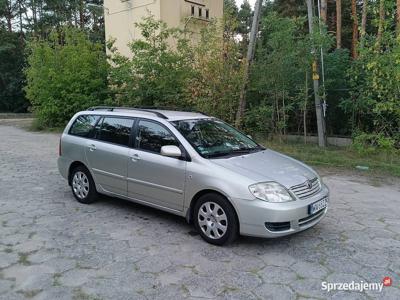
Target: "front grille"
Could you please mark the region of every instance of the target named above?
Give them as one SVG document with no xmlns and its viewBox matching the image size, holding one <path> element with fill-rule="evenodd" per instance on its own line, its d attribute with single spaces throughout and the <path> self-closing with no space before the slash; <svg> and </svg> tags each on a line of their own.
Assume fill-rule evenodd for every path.
<svg viewBox="0 0 400 300">
<path fill-rule="evenodd" d="M 275 232 L 286 231 L 290 229 L 290 222 L 266 222 L 265 225 L 268 230 L 272 232 Z"/>
<path fill-rule="evenodd" d="M 321 184 L 317 177 L 313 179 L 309 180 L 299 185 L 294 186 L 290 188 L 290 191 L 294 194 L 300 199 L 306 199 L 318 193 L 321 189 Z"/>
<path fill-rule="evenodd" d="M 318 218 L 324 214 L 325 210 L 325 209 L 322 210 L 317 212 L 304 218 L 299 220 L 298 222 L 300 227 L 306 226 L 311 223 L 318 219 Z"/>
</svg>

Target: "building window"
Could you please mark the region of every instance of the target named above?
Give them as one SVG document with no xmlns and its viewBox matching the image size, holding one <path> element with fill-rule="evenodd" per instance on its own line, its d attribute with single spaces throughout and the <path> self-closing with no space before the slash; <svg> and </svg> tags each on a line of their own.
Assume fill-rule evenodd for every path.
<svg viewBox="0 0 400 300">
<path fill-rule="evenodd" d="M 199 17 L 202 17 L 202 8 L 199 8 Z"/>
<path fill-rule="evenodd" d="M 191 6 L 191 16 L 194 16 L 195 14 L 195 6 Z"/>
<path fill-rule="evenodd" d="M 206 12 L 206 19 L 209 19 L 210 15 L 209 17 L 209 9 L 207 9 Z"/>
</svg>

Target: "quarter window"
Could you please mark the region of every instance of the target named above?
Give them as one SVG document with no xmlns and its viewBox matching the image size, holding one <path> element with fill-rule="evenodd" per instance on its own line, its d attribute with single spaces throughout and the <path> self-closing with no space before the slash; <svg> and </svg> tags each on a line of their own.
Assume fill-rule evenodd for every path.
<svg viewBox="0 0 400 300">
<path fill-rule="evenodd" d="M 71 127 L 70 132 L 68 132 L 72 135 L 81 137 L 90 138 L 93 136 L 94 130 L 93 130 L 95 125 L 100 117 L 99 116 L 89 115 L 82 115 L 77 118 Z"/>
<path fill-rule="evenodd" d="M 179 146 L 179 144 L 175 138 L 165 127 L 154 122 L 144 121 L 139 121 L 138 144 L 138 148 L 147 151 L 158 153 L 160 153 L 163 146 L 167 146 L 172 145 Z"/>
<path fill-rule="evenodd" d="M 131 119 L 123 118 L 105 117 L 96 136 L 99 140 L 116 144 L 124 146 L 129 146 L 129 140 L 132 129 L 135 120 Z"/>
</svg>

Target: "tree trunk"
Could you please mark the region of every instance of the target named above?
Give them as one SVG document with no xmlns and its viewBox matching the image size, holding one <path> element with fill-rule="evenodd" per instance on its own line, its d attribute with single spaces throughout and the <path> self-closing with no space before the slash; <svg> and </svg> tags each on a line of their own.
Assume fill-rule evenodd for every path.
<svg viewBox="0 0 400 300">
<path fill-rule="evenodd" d="M 285 95 L 285 91 L 283 91 L 282 94 L 282 102 L 283 118 L 283 135 L 286 136 L 286 112 Z"/>
<path fill-rule="evenodd" d="M 12 32 L 12 22 L 13 16 L 12 11 L 11 0 L 6 0 L 5 5 L 5 10 L 6 8 L 5 15 L 7 26 L 7 28 L 8 32 Z"/>
<path fill-rule="evenodd" d="M 379 49 L 381 43 L 383 31 L 384 30 L 385 14 L 385 2 L 384 0 L 380 0 L 379 7 L 379 21 L 377 37 L 377 43 Z"/>
<path fill-rule="evenodd" d="M 352 40 L 351 51 L 353 59 L 356 59 L 358 55 L 357 51 L 358 37 L 358 20 L 357 13 L 356 0 L 351 0 L 351 13 L 353 21 L 353 27 Z"/>
<path fill-rule="evenodd" d="M 83 28 L 84 28 L 84 5 L 83 0 L 80 0 L 79 5 L 79 19 L 80 27 Z"/>
<path fill-rule="evenodd" d="M 321 9 L 320 13 L 321 19 L 326 26 L 327 24 L 327 0 L 321 0 L 321 6 L 320 10 Z"/>
<path fill-rule="evenodd" d="M 23 33 L 23 19 L 22 14 L 23 16 L 22 7 L 21 1 L 23 0 L 19 0 L 18 3 L 18 14 L 19 20 L 20 34 L 20 38 L 22 39 L 24 34 Z"/>
<path fill-rule="evenodd" d="M 363 38 L 365 36 L 366 32 L 367 13 L 368 9 L 368 0 L 363 0 L 362 16 L 361 27 L 361 38 Z"/>
<path fill-rule="evenodd" d="M 32 16 L 33 24 L 33 30 L 35 37 L 37 34 L 37 12 L 36 1 L 34 0 L 32 0 L 31 3 Z"/>
<path fill-rule="evenodd" d="M 396 25 L 397 35 L 400 36 L 400 0 L 397 0 L 397 20 Z"/>
<path fill-rule="evenodd" d="M 238 110 L 236 116 L 236 126 L 240 128 L 242 124 L 242 121 L 244 114 L 246 106 L 246 93 L 248 84 L 249 76 L 249 72 L 250 66 L 254 57 L 256 43 L 259 25 L 259 21 L 261 16 L 262 5 L 263 1 L 261 0 L 257 0 L 255 6 L 253 19 L 247 56 L 245 71 L 245 76 L 243 86 L 240 95 Z"/>
<path fill-rule="evenodd" d="M 342 44 L 342 5 L 341 0 L 336 0 L 336 22 L 336 40 L 337 44 L 336 48 L 339 49 L 341 48 Z"/>
<path fill-rule="evenodd" d="M 305 83 L 305 95 L 303 113 L 303 122 L 304 138 L 304 142 L 306 145 L 307 141 L 307 110 L 308 96 L 309 98 L 308 91 L 308 72 L 306 72 Z"/>
</svg>

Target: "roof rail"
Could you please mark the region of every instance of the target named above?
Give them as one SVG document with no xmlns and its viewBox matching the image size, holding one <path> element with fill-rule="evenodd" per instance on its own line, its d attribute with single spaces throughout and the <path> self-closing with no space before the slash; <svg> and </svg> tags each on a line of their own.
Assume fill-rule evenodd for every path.
<svg viewBox="0 0 400 300">
<path fill-rule="evenodd" d="M 166 107 L 148 106 L 139 106 L 134 108 L 149 110 L 166 110 L 173 111 L 190 112 L 197 113 L 201 114 L 205 116 L 209 116 L 209 115 L 201 111 L 195 110 L 193 110 L 189 108 L 184 108 L 170 107 Z"/>
<path fill-rule="evenodd" d="M 117 109 L 122 110 L 128 110 L 145 112 L 154 114 L 155 115 L 160 118 L 164 119 L 168 119 L 168 117 L 163 114 L 159 112 L 148 109 L 137 108 L 131 107 L 121 107 L 103 106 L 95 106 L 97 107 L 92 107 L 86 110 L 89 111 L 104 110 L 112 112 Z"/>
</svg>

